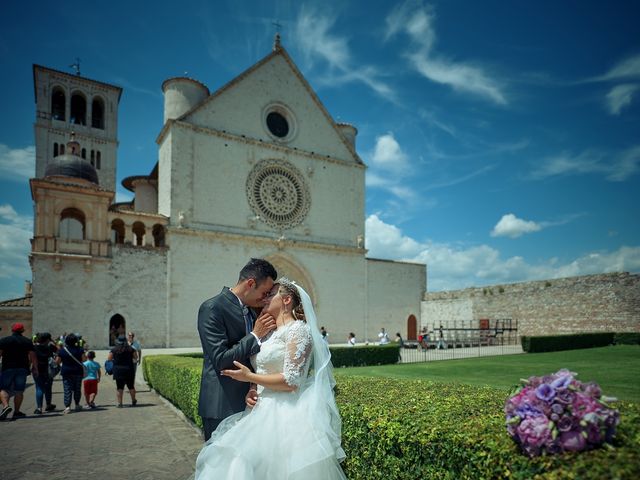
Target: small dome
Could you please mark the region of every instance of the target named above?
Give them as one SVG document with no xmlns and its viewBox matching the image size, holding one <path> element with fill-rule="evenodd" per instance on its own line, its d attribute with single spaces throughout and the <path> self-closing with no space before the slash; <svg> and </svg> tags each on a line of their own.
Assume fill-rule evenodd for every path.
<svg viewBox="0 0 640 480">
<path fill-rule="evenodd" d="M 56 157 L 49 163 L 47 165 L 45 171 L 45 177 L 54 176 L 60 176 L 84 179 L 97 185 L 99 185 L 98 175 L 96 169 L 87 161 L 76 155 L 64 154 Z"/>
</svg>

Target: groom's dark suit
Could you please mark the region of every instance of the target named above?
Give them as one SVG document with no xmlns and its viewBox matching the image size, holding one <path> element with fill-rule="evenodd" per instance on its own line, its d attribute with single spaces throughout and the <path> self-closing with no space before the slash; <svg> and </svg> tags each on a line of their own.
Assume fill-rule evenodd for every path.
<svg viewBox="0 0 640 480">
<path fill-rule="evenodd" d="M 198 409 L 201 418 L 221 420 L 245 409 L 245 397 L 249 389 L 249 383 L 240 382 L 220 374 L 222 369 L 237 369 L 233 364 L 234 359 L 250 367 L 249 357 L 259 352 L 258 340 L 248 332 L 239 298 L 225 286 L 220 294 L 203 302 L 198 313 L 198 330 L 204 354 Z M 249 314 L 253 320 L 254 315 L 249 308 Z"/>
</svg>

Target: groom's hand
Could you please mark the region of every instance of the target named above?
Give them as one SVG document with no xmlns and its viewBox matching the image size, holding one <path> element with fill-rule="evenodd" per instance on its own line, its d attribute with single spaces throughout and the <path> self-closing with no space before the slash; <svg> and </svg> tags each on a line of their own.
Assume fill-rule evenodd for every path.
<svg viewBox="0 0 640 480">
<path fill-rule="evenodd" d="M 269 313 L 264 313 L 259 316 L 254 325 L 253 332 L 257 337 L 261 339 L 271 331 L 275 329 L 276 325 L 275 318 Z"/>
</svg>

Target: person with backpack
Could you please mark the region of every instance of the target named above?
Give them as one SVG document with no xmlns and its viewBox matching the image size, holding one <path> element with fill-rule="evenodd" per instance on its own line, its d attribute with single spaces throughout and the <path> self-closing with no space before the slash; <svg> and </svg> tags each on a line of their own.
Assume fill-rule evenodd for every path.
<svg viewBox="0 0 640 480">
<path fill-rule="evenodd" d="M 57 362 L 62 365 L 61 371 L 63 382 L 65 410 L 62 413 L 67 414 L 71 412 L 71 403 L 72 395 L 75 402 L 75 410 L 78 411 L 82 409 L 80 403 L 82 394 L 81 389 L 84 376 L 84 367 L 83 363 L 86 358 L 83 348 L 78 346 L 78 338 L 74 333 L 66 335 L 64 345 L 59 349 Z"/>
<path fill-rule="evenodd" d="M 50 362 L 54 360 L 57 350 L 50 333 L 38 333 L 34 347 L 37 359 L 38 376 L 34 378 L 36 399 L 36 407 L 33 413 L 39 415 L 43 413 L 43 400 L 47 403 L 44 411 L 49 412 L 55 410 L 56 405 L 52 403 L 52 393 L 53 377 L 52 373 L 55 374 L 55 370 L 51 371 L 50 366 Z"/>
<path fill-rule="evenodd" d="M 116 346 L 108 353 L 108 361 L 113 361 L 113 377 L 116 383 L 117 393 L 117 408 L 123 408 L 123 398 L 124 386 L 126 385 L 129 391 L 131 398 L 131 406 L 135 407 L 137 403 L 135 385 L 135 367 L 134 365 L 137 361 L 137 352 L 127 342 L 127 337 L 121 334 L 116 341 Z"/>
</svg>

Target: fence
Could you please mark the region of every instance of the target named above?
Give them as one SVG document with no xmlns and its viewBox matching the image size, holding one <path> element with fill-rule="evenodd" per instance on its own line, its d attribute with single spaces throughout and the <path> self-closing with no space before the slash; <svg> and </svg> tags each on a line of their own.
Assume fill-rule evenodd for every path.
<svg viewBox="0 0 640 480">
<path fill-rule="evenodd" d="M 510 319 L 480 319 L 478 328 L 471 325 L 478 325 L 478 321 L 456 322 L 446 328 L 441 325 L 430 330 L 424 328 L 417 341 L 405 341 L 400 351 L 401 363 L 414 363 L 438 360 L 468 358 L 522 353 L 518 332 L 517 322 Z"/>
</svg>

